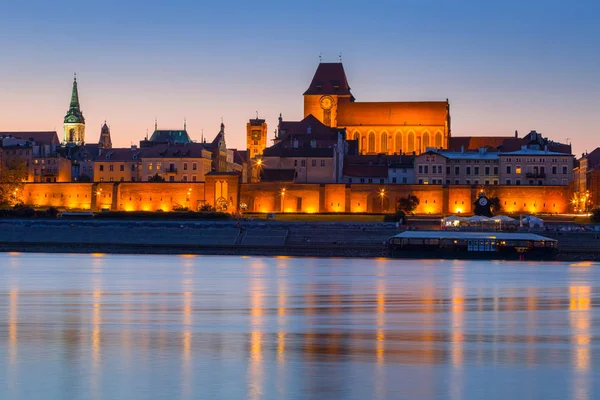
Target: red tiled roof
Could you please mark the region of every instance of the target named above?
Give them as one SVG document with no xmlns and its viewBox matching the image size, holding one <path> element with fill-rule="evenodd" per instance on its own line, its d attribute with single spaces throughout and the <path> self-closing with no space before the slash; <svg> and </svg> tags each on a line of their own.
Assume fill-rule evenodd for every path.
<svg viewBox="0 0 600 400">
<path fill-rule="evenodd" d="M 590 153 L 585 156 L 588 162 L 588 169 L 594 169 L 599 166 L 600 166 L 600 147 L 598 147 Z"/>
<path fill-rule="evenodd" d="M 140 161 L 142 152 L 143 149 L 122 148 L 100 149 L 103 151 L 99 151 L 96 147 L 96 152 L 90 155 L 92 159 L 96 162 L 102 162 L 119 161 L 123 162 L 134 161 Z"/>
<path fill-rule="evenodd" d="M 338 104 L 337 119 L 338 126 L 382 125 L 421 125 L 438 126 L 442 127 L 446 124 L 448 102 L 444 101 L 432 101 L 430 102 L 348 102 Z"/>
<path fill-rule="evenodd" d="M 352 96 L 350 90 L 342 62 L 341 63 L 320 63 L 317 68 L 309 87 L 305 92 L 304 95 L 324 94 L 348 95 Z"/>
<path fill-rule="evenodd" d="M 497 149 L 506 142 L 517 141 L 521 141 L 524 139 L 516 139 L 511 136 L 463 136 L 461 137 L 451 137 L 449 141 L 449 150 L 454 151 L 461 151 L 461 149 L 468 150 L 477 150 L 482 147 Z M 516 150 L 522 148 L 519 144 Z M 510 150 L 503 150 L 504 151 L 512 151 Z"/>
<path fill-rule="evenodd" d="M 33 132 L 0 132 L 0 136 L 11 136 L 19 139 L 26 140 L 34 141 L 39 144 L 61 144 L 56 131 L 35 131 Z"/>
<path fill-rule="evenodd" d="M 284 147 L 294 147 L 293 139 L 299 140 L 298 147 L 310 146 L 310 142 L 315 139 L 317 147 L 331 147 L 337 143 L 338 133 L 345 130 L 326 126 L 311 114 L 300 121 L 281 121 L 279 128 L 279 135 L 280 145 Z"/>
</svg>

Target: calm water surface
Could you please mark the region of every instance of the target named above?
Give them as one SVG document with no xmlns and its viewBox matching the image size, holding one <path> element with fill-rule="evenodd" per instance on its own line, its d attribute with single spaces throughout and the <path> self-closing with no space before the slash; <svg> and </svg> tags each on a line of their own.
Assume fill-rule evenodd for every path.
<svg viewBox="0 0 600 400">
<path fill-rule="evenodd" d="M 483 399 L 600 399 L 599 295 L 600 291 L 600 264 L 587 263 L 540 263 L 215 257 L 27 254 L 0 254 L 0 398 L 13 399 Z"/>
</svg>

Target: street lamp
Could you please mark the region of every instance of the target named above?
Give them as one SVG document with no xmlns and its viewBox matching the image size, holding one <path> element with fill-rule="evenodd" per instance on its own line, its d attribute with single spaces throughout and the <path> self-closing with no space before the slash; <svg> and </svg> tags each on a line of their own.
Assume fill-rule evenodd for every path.
<svg viewBox="0 0 600 400">
<path fill-rule="evenodd" d="M 281 193 L 281 212 L 284 212 L 285 201 L 284 198 L 286 193 L 286 189 L 284 188 L 282 188 Z"/>
<path fill-rule="evenodd" d="M 385 192 L 385 189 L 381 189 L 379 193 L 381 200 L 381 211 L 383 212 Z"/>
</svg>

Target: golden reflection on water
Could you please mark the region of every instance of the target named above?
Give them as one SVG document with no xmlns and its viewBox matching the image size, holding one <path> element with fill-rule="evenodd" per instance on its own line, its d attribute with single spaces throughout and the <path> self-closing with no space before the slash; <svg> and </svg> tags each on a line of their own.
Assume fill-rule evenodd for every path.
<svg viewBox="0 0 600 400">
<path fill-rule="evenodd" d="M 590 366 L 590 349 L 591 339 L 590 326 L 591 286 L 571 286 L 569 289 L 570 298 L 569 317 L 572 333 L 572 342 L 575 347 L 573 355 L 573 363 L 576 369 L 580 371 L 587 371 Z"/>
<path fill-rule="evenodd" d="M 92 314 L 91 319 L 92 330 L 91 335 L 91 368 L 92 372 L 90 378 L 91 378 L 92 396 L 95 398 L 101 398 L 100 393 L 101 357 L 101 344 L 102 304 L 102 281 L 103 265 L 105 261 L 102 254 L 92 254 L 92 285 L 93 289 L 92 298 L 93 305 L 91 310 Z"/>
<path fill-rule="evenodd" d="M 192 354 L 193 332 L 192 334 L 193 322 L 194 280 L 194 261 L 195 255 L 182 255 L 183 259 L 181 289 L 183 293 L 182 300 L 182 328 L 181 345 L 182 352 L 181 363 L 181 388 L 182 398 L 192 398 L 192 379 L 193 373 L 192 360 L 193 362 Z"/>
<path fill-rule="evenodd" d="M 249 355 L 248 373 L 247 396 L 250 399 L 258 399 L 262 397 L 263 391 L 263 351 L 262 347 L 263 335 L 262 329 L 263 323 L 263 298 L 265 290 L 264 281 L 264 277 L 266 266 L 264 262 L 259 258 L 251 259 L 251 264 L 250 291 L 249 295 L 250 299 L 250 332 Z"/>
<path fill-rule="evenodd" d="M 451 298 L 451 342 L 450 346 L 451 360 L 453 367 L 452 377 L 450 381 L 450 386 L 449 391 L 452 399 L 463 399 L 463 373 L 462 368 L 464 353 L 463 343 L 464 339 L 464 322 L 465 300 L 465 293 L 463 285 L 464 275 L 464 263 L 460 262 L 455 262 L 452 267 Z"/>
<path fill-rule="evenodd" d="M 11 289 L 9 295 L 9 364 L 14 365 L 17 360 L 18 338 L 18 298 L 19 294 L 18 289 Z"/>
</svg>

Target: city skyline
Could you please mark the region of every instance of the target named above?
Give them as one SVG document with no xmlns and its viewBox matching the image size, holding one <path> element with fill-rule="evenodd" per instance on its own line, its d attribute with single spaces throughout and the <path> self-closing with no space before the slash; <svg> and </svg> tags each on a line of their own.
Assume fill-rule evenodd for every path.
<svg viewBox="0 0 600 400">
<path fill-rule="evenodd" d="M 591 23 L 594 5 L 574 5 L 567 9 L 557 4 L 518 6 L 514 3 L 497 6 L 451 7 L 437 2 L 436 7 L 383 5 L 362 9 L 351 3 L 340 9 L 338 2 L 319 6 L 319 15 L 332 15 L 332 24 L 313 30 L 311 3 L 304 7 L 292 4 L 284 10 L 274 9 L 275 3 L 264 2 L 260 4 L 213 5 L 206 9 L 183 3 L 166 7 L 151 2 L 141 9 L 134 4 L 116 5 L 109 12 L 99 5 L 84 5 L 76 18 L 61 12 L 65 8 L 37 3 L 37 7 L 10 4 L 2 26 L 16 35 L 4 35 L 0 41 L 14 60 L 0 66 L 2 89 L 2 130 L 62 130 L 62 120 L 68 107 L 73 71 L 78 73 L 81 106 L 86 119 L 86 142 L 97 142 L 104 119 L 109 123 L 115 147 L 126 147 L 152 132 L 157 117 L 159 128 L 182 128 L 185 118 L 192 140 L 215 136 L 223 117 L 229 147 L 245 148 L 245 123 L 257 113 L 268 122 L 270 140 L 280 112 L 286 120 L 302 120 L 302 98 L 322 53 L 323 62 L 337 62 L 340 51 L 354 95 L 361 101 L 451 100 L 453 136 L 472 135 L 512 135 L 516 129 L 521 136 L 534 129 L 558 141 L 571 140 L 575 156 L 598 147 L 593 134 L 598 122 L 598 56 L 588 51 L 597 41 L 598 31 Z M 344 27 L 356 26 L 362 29 L 339 28 L 341 17 Z"/>
</svg>

